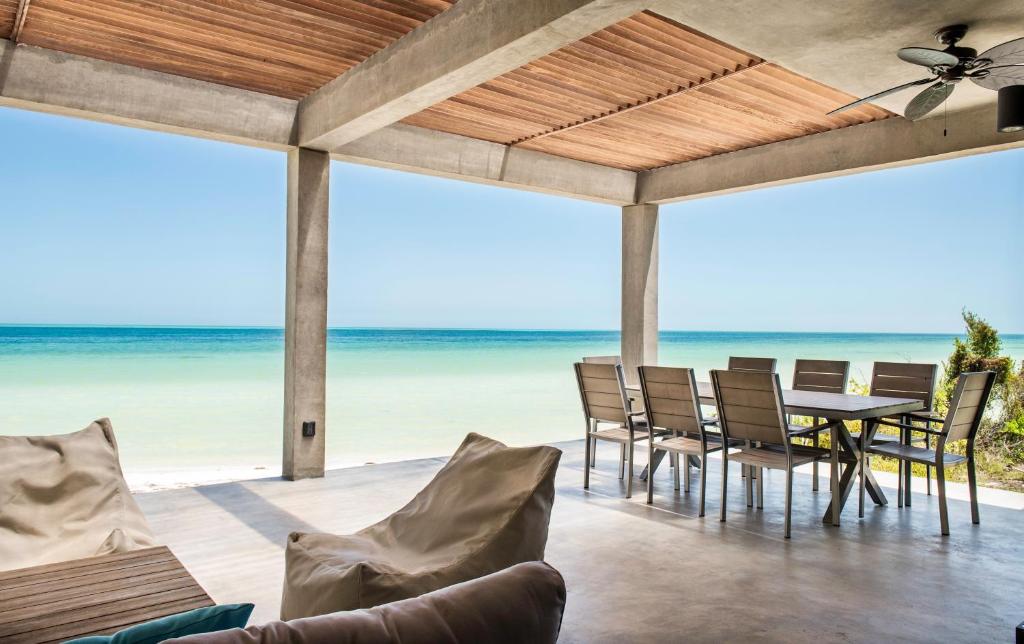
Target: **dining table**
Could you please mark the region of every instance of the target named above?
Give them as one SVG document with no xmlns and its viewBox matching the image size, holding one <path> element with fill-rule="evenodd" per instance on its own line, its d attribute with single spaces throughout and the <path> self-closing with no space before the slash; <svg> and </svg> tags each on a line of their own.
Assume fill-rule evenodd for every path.
<svg viewBox="0 0 1024 644">
<path fill-rule="evenodd" d="M 862 470 L 864 474 L 864 485 L 860 493 L 859 516 L 863 516 L 865 490 L 877 505 L 887 505 L 887 499 L 872 472 L 865 452 L 878 428 L 880 419 L 899 416 L 924 409 L 924 403 L 917 399 L 857 395 L 786 389 L 781 391 L 785 411 L 788 415 L 823 419 L 829 425 L 831 474 L 830 481 L 831 501 L 822 520 L 836 526 L 840 526 L 840 516 Z M 698 397 L 703 405 L 713 406 L 715 401 L 712 383 L 700 380 L 697 384 Z M 639 386 L 627 385 L 627 394 L 642 407 L 642 395 Z M 853 437 L 845 423 L 851 421 L 861 421 L 863 428 L 858 438 Z M 656 470 L 659 460 L 650 464 L 650 474 Z M 659 450 L 656 455 L 665 454 Z"/>
</svg>

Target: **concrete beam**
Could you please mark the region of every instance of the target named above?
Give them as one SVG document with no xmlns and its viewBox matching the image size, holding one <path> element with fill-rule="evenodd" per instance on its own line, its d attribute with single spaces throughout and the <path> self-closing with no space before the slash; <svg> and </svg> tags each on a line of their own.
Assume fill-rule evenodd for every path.
<svg viewBox="0 0 1024 644">
<path fill-rule="evenodd" d="M 0 39 L 0 105 L 77 117 L 129 126 L 277 149 L 287 149 L 291 143 L 297 103 L 291 100 L 172 75 L 31 46 L 19 45 Z"/>
<path fill-rule="evenodd" d="M 638 202 L 664 203 L 880 169 L 933 161 L 1024 146 L 1024 133 L 1000 134 L 995 130 L 995 106 L 983 106 L 979 108 L 948 114 L 947 136 L 943 135 L 944 123 L 941 117 L 912 122 L 898 117 L 715 156 L 640 173 L 637 186 Z"/>
<path fill-rule="evenodd" d="M 355 140 L 538 58 L 645 9 L 653 0 L 462 0 L 454 6 L 303 99 L 299 107 L 299 143 L 305 147 L 330 150 Z"/>
<path fill-rule="evenodd" d="M 633 203 L 636 184 L 636 173 L 547 154 L 401 124 L 395 124 L 334 150 L 331 157 L 339 160 L 507 187 L 567 196 L 616 205 Z"/>
<path fill-rule="evenodd" d="M 325 467 L 325 431 L 328 253 L 329 154 L 300 148 L 288 153 L 285 352 L 283 476 L 291 480 L 323 476 Z M 303 436 L 302 429 L 305 422 L 315 422 L 315 435 Z"/>
<path fill-rule="evenodd" d="M 637 367 L 641 365 L 656 365 L 658 344 L 658 240 L 659 236 L 658 219 L 658 206 L 650 203 L 622 207 L 621 357 L 627 381 L 631 383 L 638 383 Z"/>
</svg>

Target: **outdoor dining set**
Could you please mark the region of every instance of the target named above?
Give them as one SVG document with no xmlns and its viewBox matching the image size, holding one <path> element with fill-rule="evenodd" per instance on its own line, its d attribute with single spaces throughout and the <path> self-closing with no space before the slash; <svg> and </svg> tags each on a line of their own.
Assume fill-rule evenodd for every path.
<svg viewBox="0 0 1024 644">
<path fill-rule="evenodd" d="M 748 507 L 764 508 L 764 469 L 785 471 L 785 537 L 790 538 L 794 467 L 812 463 L 812 490 L 818 491 L 818 462 L 829 463 L 831 500 L 822 521 L 837 526 L 849 495 L 858 488 L 858 517 L 864 517 L 866 493 L 879 506 L 888 502 L 871 469 L 871 457 L 891 457 L 898 462 L 897 506 L 911 506 L 911 474 L 914 463 L 926 466 L 927 490 L 931 495 L 931 470 L 935 469 L 942 536 L 949 534 L 945 468 L 966 463 L 973 523 L 979 523 L 974 442 L 996 374 L 989 371 L 959 374 L 945 414 L 934 410 L 939 367 L 933 364 L 874 362 L 868 396 L 848 393 L 850 362 L 796 359 L 791 389 L 782 389 L 774 358 L 731 357 L 725 370 L 710 370 L 710 381 L 700 381 L 690 367 L 639 366 L 632 375 L 637 381 L 628 381 L 619 355 L 586 357 L 574 365 L 586 423 L 584 489 L 589 489 L 591 469 L 596 465 L 595 451 L 599 441 L 619 443 L 619 479 L 625 478 L 626 498 L 632 496 L 636 443 L 646 444 L 649 465 L 637 479 L 646 479 L 647 503 L 653 503 L 655 471 L 668 454 L 676 490 L 690 491 L 690 468 L 696 466 L 699 476 L 699 516 L 704 517 L 707 493 L 707 455 L 717 452 L 721 458 L 720 521 L 726 521 L 730 463 L 739 463 Z M 860 421 L 860 431 L 849 431 L 846 421 Z M 822 433 L 829 437 L 825 448 Z"/>
</svg>

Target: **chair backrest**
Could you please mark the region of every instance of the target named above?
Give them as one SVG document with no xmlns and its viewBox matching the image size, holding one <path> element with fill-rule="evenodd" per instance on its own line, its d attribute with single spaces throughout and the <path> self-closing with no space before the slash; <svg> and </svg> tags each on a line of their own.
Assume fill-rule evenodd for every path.
<svg viewBox="0 0 1024 644">
<path fill-rule="evenodd" d="M 687 368 L 639 366 L 639 377 L 648 423 L 652 426 L 671 430 L 676 432 L 699 433 L 703 430 L 701 408 L 693 369 Z"/>
<path fill-rule="evenodd" d="M 797 359 L 795 363 L 792 387 L 795 390 L 814 391 L 832 393 L 845 393 L 848 382 L 850 363 L 846 361 L 813 360 Z"/>
<path fill-rule="evenodd" d="M 583 363 L 594 364 L 609 364 L 613 365 L 617 364 L 621 364 L 621 356 L 615 355 L 610 355 L 608 356 L 589 356 L 581 358 Z"/>
<path fill-rule="evenodd" d="M 773 358 L 739 357 L 730 356 L 728 363 L 728 370 L 733 371 L 764 372 L 775 372 L 776 368 L 777 360 Z"/>
<path fill-rule="evenodd" d="M 880 362 L 874 362 L 870 391 L 870 395 L 921 400 L 928 410 L 932 409 L 937 378 L 938 368 L 937 364 Z"/>
<path fill-rule="evenodd" d="M 630 409 L 629 400 L 625 393 L 621 364 L 579 362 L 574 364 L 584 413 L 588 419 L 625 424 L 627 420 L 627 413 Z"/>
<path fill-rule="evenodd" d="M 943 427 L 946 442 L 966 439 L 973 441 L 985 410 L 995 377 L 995 373 L 991 371 L 961 373 L 952 396 Z"/>
<path fill-rule="evenodd" d="M 788 451 L 787 425 L 778 374 L 766 372 L 711 370 L 711 374 L 723 437 L 727 440 L 736 439 L 786 445 Z"/>
</svg>

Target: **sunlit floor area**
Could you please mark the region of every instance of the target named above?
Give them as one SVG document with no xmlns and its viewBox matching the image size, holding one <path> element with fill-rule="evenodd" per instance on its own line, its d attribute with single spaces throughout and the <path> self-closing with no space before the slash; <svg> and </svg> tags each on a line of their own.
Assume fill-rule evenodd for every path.
<svg viewBox="0 0 1024 644">
<path fill-rule="evenodd" d="M 912 508 L 895 507 L 895 477 L 878 477 L 892 503 L 884 508 L 868 503 L 865 519 L 858 519 L 855 499 L 848 503 L 839 528 L 820 523 L 829 500 L 824 470 L 819 492 L 813 492 L 809 474 L 796 475 L 792 540 L 782 539 L 784 480 L 779 471 L 766 474 L 764 510 L 747 509 L 737 466 L 730 481 L 728 523 L 719 523 L 720 461 L 710 460 L 707 517 L 698 519 L 696 484 L 691 495 L 673 491 L 668 467 L 657 471 L 655 504 L 647 506 L 641 485 L 628 501 L 617 475 L 617 447 L 602 446 L 589 492 L 582 489 L 583 441 L 557 444 L 564 452 L 558 474 L 556 500 L 551 522 L 546 559 L 566 577 L 568 600 L 560 642 L 735 641 L 742 639 L 785 642 L 848 641 L 1011 641 L 1014 625 L 1024 619 L 1020 565 L 1024 558 L 1024 495 L 981 489 L 981 526 L 972 525 L 967 500 L 954 484 L 950 494 L 951 537 L 940 537 L 937 498 L 915 490 Z M 294 482 L 266 479 L 136 495 L 160 542 L 166 543 L 217 602 L 255 602 L 254 624 L 275 618 L 280 604 L 286 536 L 292 531 L 354 532 L 398 509 L 432 478 L 444 460 L 425 459 L 331 471 L 324 478 Z"/>
</svg>

